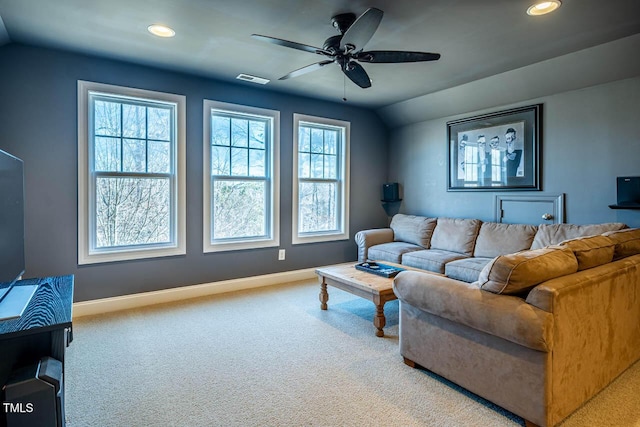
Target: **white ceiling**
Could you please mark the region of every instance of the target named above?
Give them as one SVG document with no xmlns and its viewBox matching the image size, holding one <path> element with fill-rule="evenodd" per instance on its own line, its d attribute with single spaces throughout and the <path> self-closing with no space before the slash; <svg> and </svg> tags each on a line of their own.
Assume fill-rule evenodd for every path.
<svg viewBox="0 0 640 427">
<path fill-rule="evenodd" d="M 0 0 L 0 44 L 12 42 L 51 47 L 133 62 L 250 85 L 234 79 L 239 73 L 246 73 L 272 80 L 265 88 L 335 101 L 341 101 L 345 87 L 345 80 L 337 65 L 331 65 L 314 72 L 284 81 L 276 80 L 293 70 L 324 59 L 318 55 L 265 43 L 251 38 L 252 32 L 321 47 L 326 38 L 338 34 L 329 21 L 337 13 L 352 12 L 359 15 L 369 7 L 376 7 L 384 11 L 382 22 L 364 50 L 409 50 L 441 53 L 442 58 L 435 62 L 400 64 L 362 64 L 374 82 L 371 88 L 363 90 L 346 79 L 346 95 L 349 103 L 376 109 L 431 94 L 632 35 L 640 32 L 640 0 L 563 0 L 563 6 L 553 15 L 530 17 L 525 12 L 532 0 L 352 0 Z M 145 29 L 152 23 L 164 23 L 175 29 L 177 34 L 173 39 L 161 39 L 150 35 Z"/>
</svg>

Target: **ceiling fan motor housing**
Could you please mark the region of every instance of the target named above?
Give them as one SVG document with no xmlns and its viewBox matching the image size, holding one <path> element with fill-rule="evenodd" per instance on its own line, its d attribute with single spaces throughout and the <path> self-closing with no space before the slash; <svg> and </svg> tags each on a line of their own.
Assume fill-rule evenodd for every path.
<svg viewBox="0 0 640 427">
<path fill-rule="evenodd" d="M 343 14 L 339 14 L 331 18 L 332 26 L 337 29 L 341 33 L 339 34 L 344 34 L 355 21 L 357 16 L 353 13 L 345 13 Z"/>
<path fill-rule="evenodd" d="M 323 45 L 323 49 L 330 52 L 335 53 L 336 53 L 340 51 L 340 43 L 343 36 L 341 35 L 335 35 L 337 36 L 332 36 L 327 39 L 326 40 Z"/>
</svg>

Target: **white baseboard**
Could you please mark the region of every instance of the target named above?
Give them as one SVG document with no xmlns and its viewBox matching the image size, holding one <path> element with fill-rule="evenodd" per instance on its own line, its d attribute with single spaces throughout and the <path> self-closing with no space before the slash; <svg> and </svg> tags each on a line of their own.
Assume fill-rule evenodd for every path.
<svg viewBox="0 0 640 427">
<path fill-rule="evenodd" d="M 74 318 L 152 305 L 189 299 L 216 294 L 298 281 L 308 280 L 316 278 L 315 268 L 305 269 L 222 281 L 168 289 L 164 290 L 141 293 L 73 303 L 73 314 Z"/>
</svg>

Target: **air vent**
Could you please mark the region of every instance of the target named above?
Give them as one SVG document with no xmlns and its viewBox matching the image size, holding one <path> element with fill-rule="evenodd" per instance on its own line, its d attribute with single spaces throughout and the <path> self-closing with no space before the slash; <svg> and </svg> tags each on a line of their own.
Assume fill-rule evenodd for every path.
<svg viewBox="0 0 640 427">
<path fill-rule="evenodd" d="M 240 80 L 251 82 L 264 85 L 265 84 L 267 84 L 270 80 L 263 78 L 246 74 L 239 74 L 236 78 Z"/>
</svg>

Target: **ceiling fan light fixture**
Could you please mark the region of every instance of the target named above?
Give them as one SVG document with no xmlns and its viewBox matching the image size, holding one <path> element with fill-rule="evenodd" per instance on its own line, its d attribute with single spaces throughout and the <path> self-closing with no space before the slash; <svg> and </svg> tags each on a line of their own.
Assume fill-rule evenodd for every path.
<svg viewBox="0 0 640 427">
<path fill-rule="evenodd" d="M 550 13 L 558 9 L 561 5 L 561 0 L 547 0 L 545 1 L 538 1 L 527 9 L 527 14 L 532 16 L 536 16 L 543 15 Z"/>
<path fill-rule="evenodd" d="M 175 31 L 171 28 L 167 26 L 160 24 L 153 24 L 148 26 L 147 30 L 152 34 L 156 36 L 166 38 L 170 38 L 175 36 Z"/>
</svg>

